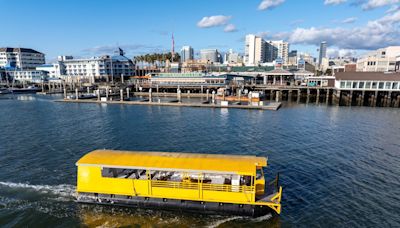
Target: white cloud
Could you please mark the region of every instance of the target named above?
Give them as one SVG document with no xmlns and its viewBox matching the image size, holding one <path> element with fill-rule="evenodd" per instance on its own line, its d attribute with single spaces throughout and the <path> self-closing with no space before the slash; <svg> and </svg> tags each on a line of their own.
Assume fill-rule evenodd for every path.
<svg viewBox="0 0 400 228">
<path fill-rule="evenodd" d="M 324 3 L 326 5 L 336 5 L 341 4 L 347 1 L 348 0 L 325 0 Z"/>
<path fill-rule="evenodd" d="M 341 21 L 341 23 L 346 24 L 350 24 L 355 22 L 358 18 L 356 17 L 350 17 L 348 18 L 347 18 Z"/>
<path fill-rule="evenodd" d="M 327 41 L 330 45 L 335 46 L 341 49 L 362 49 L 369 50 L 391 45 L 400 45 L 400 40 L 397 38 L 400 37 L 400 31 L 398 28 L 400 25 L 400 11 L 395 12 L 397 13 L 390 14 L 376 20 L 370 21 L 364 26 L 351 28 L 343 28 L 339 27 L 335 28 L 317 28 L 313 27 L 309 28 L 297 28 L 291 32 L 283 32 L 272 36 L 272 38 L 282 38 L 294 44 L 318 45 L 323 40 Z"/>
<path fill-rule="evenodd" d="M 228 22 L 231 18 L 231 16 L 217 15 L 215 16 L 203 17 L 197 24 L 198 27 L 203 28 L 208 28 L 212 27 L 221 26 L 227 24 Z"/>
<path fill-rule="evenodd" d="M 357 51 L 352 49 L 344 49 L 332 48 L 328 48 L 327 51 L 328 58 L 329 57 L 335 58 L 340 57 L 352 57 L 357 56 Z"/>
<path fill-rule="evenodd" d="M 400 5 L 392 5 L 386 12 L 387 14 L 391 14 L 396 12 L 399 11 L 400 11 Z"/>
<path fill-rule="evenodd" d="M 280 5 L 286 1 L 284 0 L 261 0 L 263 1 L 259 4 L 258 9 L 261 10 L 265 10 L 274 8 Z"/>
<path fill-rule="evenodd" d="M 374 9 L 376 8 L 385 6 L 395 4 L 400 2 L 400 0 L 368 0 L 367 2 L 362 5 L 362 9 L 365 10 L 369 10 Z"/>
<path fill-rule="evenodd" d="M 235 25 L 233 24 L 229 24 L 225 26 L 224 31 L 225 32 L 236 32 L 237 30 Z"/>
</svg>

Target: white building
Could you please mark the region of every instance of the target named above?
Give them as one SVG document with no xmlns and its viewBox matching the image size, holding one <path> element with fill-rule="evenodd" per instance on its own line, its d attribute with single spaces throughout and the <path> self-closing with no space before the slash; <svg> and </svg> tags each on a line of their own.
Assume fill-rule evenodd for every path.
<svg viewBox="0 0 400 228">
<path fill-rule="evenodd" d="M 39 71 L 43 71 L 47 72 L 48 77 L 54 79 L 60 79 L 65 73 L 65 69 L 63 64 L 57 63 L 53 63 L 55 64 L 47 64 L 41 65 L 35 68 Z"/>
<path fill-rule="evenodd" d="M 256 66 L 260 64 L 265 62 L 265 41 L 260 37 L 256 36 L 252 34 L 250 34 L 245 36 L 245 51 L 244 62 L 246 66 Z"/>
<path fill-rule="evenodd" d="M 12 78 L 16 81 L 25 82 L 40 83 L 47 80 L 48 76 L 47 77 L 47 72 L 38 70 L 16 70 L 12 71 L 7 71 L 6 73 Z"/>
<path fill-rule="evenodd" d="M 335 87 L 339 90 L 372 90 L 377 91 L 375 90 L 388 91 L 400 91 L 400 74 L 396 73 L 369 72 L 342 72 L 336 74 Z"/>
<path fill-rule="evenodd" d="M 395 71 L 396 61 L 396 57 L 400 55 L 400 46 L 390 46 L 388 47 L 379 49 L 368 53 L 361 58 L 357 60 L 357 71 L 362 72 L 391 72 Z"/>
<path fill-rule="evenodd" d="M 194 51 L 192 47 L 190 46 L 183 46 L 181 50 L 181 60 L 182 64 L 184 62 L 190 61 L 188 60 L 193 60 L 194 58 Z"/>
<path fill-rule="evenodd" d="M 80 80 L 85 79 L 86 81 L 93 82 L 97 78 L 118 78 L 125 77 L 134 76 L 134 65 L 132 61 L 123 55 L 123 52 L 120 48 L 119 54 L 111 57 L 107 55 L 105 56 L 88 58 L 76 59 L 70 56 L 59 56 L 58 58 L 62 75 L 64 75 L 70 78 L 76 77 Z"/>
<path fill-rule="evenodd" d="M 0 67 L 7 68 L 17 68 L 22 70 L 35 69 L 37 66 L 45 64 L 45 55 L 42 53 L 32 49 L 26 48 L 14 48 L 7 47 L 3 48 L 0 48 Z"/>
<path fill-rule="evenodd" d="M 268 62 L 272 62 L 277 59 L 279 58 L 283 60 L 283 64 L 285 65 L 288 64 L 289 60 L 288 61 L 289 53 L 289 43 L 282 40 L 278 40 L 280 41 L 267 41 L 266 44 L 266 54 L 265 54 L 267 63 Z"/>
</svg>

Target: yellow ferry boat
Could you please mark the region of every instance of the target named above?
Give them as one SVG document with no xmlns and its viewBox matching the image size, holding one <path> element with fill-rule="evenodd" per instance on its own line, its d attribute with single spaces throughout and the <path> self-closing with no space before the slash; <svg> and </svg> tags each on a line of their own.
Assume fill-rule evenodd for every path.
<svg viewBox="0 0 400 228">
<path fill-rule="evenodd" d="M 77 182 L 78 202 L 150 208 L 158 208 L 175 209 L 185 211 L 198 211 L 214 213 L 216 212 L 254 216 L 261 216 L 271 212 L 281 213 L 281 204 L 282 188 L 278 184 L 278 176 L 267 185 L 262 168 L 267 166 L 267 158 L 250 156 L 206 154 L 126 151 L 100 150 L 95 150 L 83 156 L 77 163 Z"/>
</svg>

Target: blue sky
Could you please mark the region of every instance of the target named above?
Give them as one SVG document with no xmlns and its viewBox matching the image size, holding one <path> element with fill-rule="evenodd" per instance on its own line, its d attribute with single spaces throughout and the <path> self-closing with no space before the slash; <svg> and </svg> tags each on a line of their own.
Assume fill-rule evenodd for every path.
<svg viewBox="0 0 400 228">
<path fill-rule="evenodd" d="M 128 56 L 157 51 L 169 51 L 171 46 L 171 32 L 175 37 L 175 50 L 179 50 L 182 45 L 192 45 L 196 51 L 203 48 L 217 48 L 222 51 L 232 48 L 240 52 L 244 50 L 244 35 L 251 33 L 260 35 L 268 39 L 283 39 L 291 42 L 291 48 L 304 52 L 309 52 L 315 55 L 318 43 L 327 39 L 331 55 L 356 55 L 364 51 L 390 45 L 400 45 L 400 15 L 399 0 L 230 0 L 186 0 L 151 0 L 134 1 L 122 0 L 118 1 L 106 0 L 87 1 L 69 0 L 0 0 L 1 14 L 0 46 L 30 47 L 45 53 L 50 61 L 60 55 L 89 56 L 109 53 L 118 46 L 124 48 Z"/>
</svg>

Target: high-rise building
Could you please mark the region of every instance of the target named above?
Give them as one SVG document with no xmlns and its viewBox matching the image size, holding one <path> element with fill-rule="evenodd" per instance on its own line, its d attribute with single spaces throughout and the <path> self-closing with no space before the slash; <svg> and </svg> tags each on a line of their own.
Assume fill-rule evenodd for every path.
<svg viewBox="0 0 400 228">
<path fill-rule="evenodd" d="M 32 70 L 36 68 L 38 66 L 45 64 L 45 55 L 42 53 L 32 49 L 26 48 L 14 48 L 6 47 L 4 48 L 0 48 L 0 67 L 7 68 L 16 68 L 20 70 Z"/>
<path fill-rule="evenodd" d="M 255 66 L 261 63 L 265 63 L 265 41 L 260 37 L 250 34 L 246 35 L 245 42 L 245 54 L 244 59 L 245 65 L 250 66 Z"/>
<path fill-rule="evenodd" d="M 288 63 L 289 51 L 289 43 L 282 40 L 278 40 L 280 41 L 267 41 L 266 44 L 266 61 L 268 62 L 272 62 L 278 58 L 282 59 L 284 65 Z"/>
<path fill-rule="evenodd" d="M 318 64 L 321 65 L 322 63 L 323 58 L 327 58 L 327 43 L 328 42 L 324 41 L 322 43 L 321 41 L 319 52 L 319 59 Z"/>
<path fill-rule="evenodd" d="M 216 63 L 220 62 L 220 56 L 217 49 L 203 49 L 201 50 L 200 51 L 200 57 L 201 61 L 209 63 Z"/>
<path fill-rule="evenodd" d="M 192 47 L 190 46 L 183 46 L 181 50 L 181 60 L 182 64 L 184 62 L 190 61 L 188 60 L 193 60 L 194 58 L 194 51 Z"/>
</svg>

